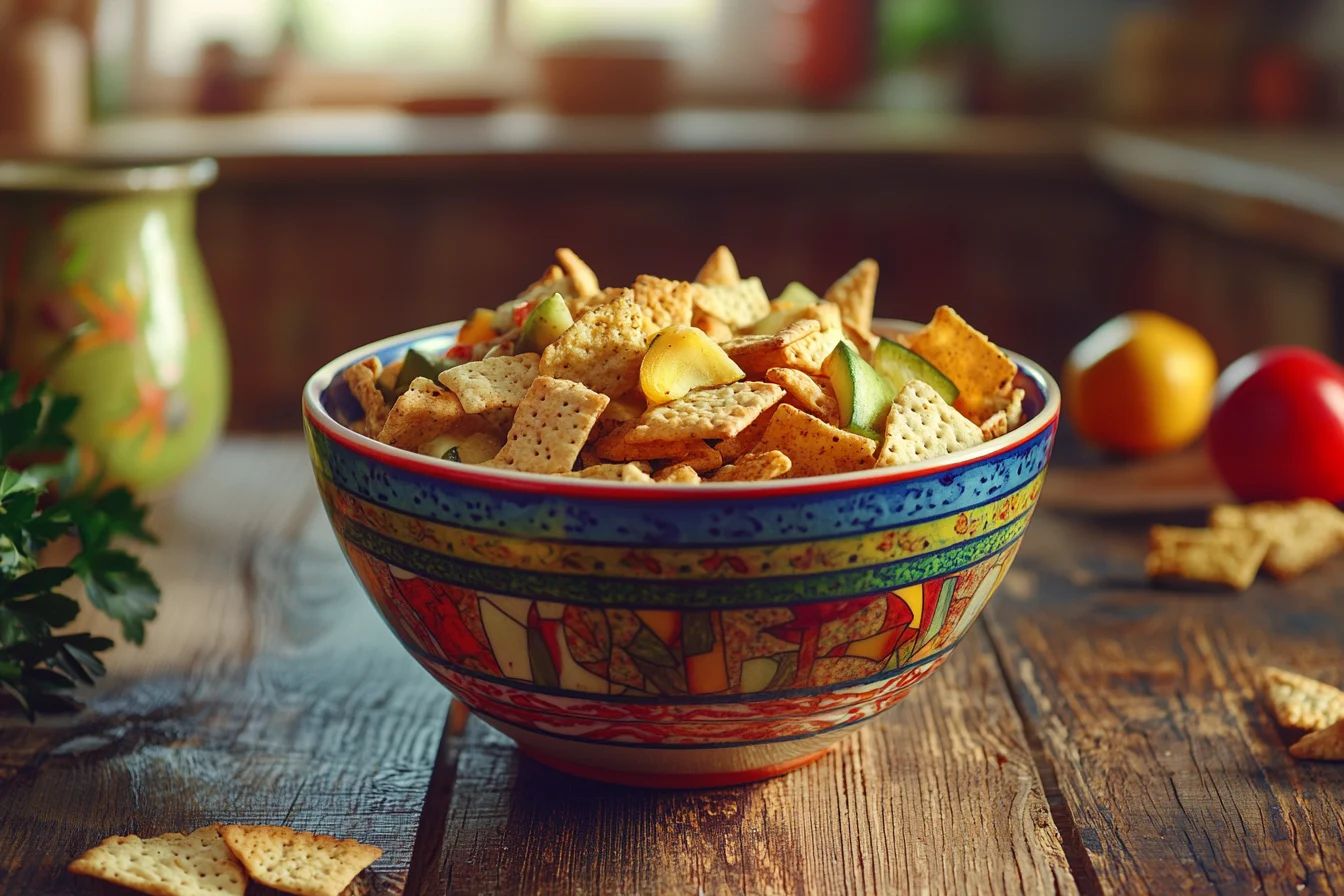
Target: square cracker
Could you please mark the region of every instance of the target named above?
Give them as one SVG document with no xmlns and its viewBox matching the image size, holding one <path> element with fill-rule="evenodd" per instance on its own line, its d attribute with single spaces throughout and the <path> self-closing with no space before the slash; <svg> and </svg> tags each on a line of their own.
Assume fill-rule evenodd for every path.
<svg viewBox="0 0 1344 896">
<path fill-rule="evenodd" d="M 682 462 L 665 468 L 654 474 L 654 481 L 661 483 L 678 484 L 700 484 L 702 480 L 699 473 L 690 464 Z"/>
<path fill-rule="evenodd" d="M 1244 506 L 1222 505 L 1215 507 L 1210 515 L 1210 525 L 1215 528 L 1250 529 L 1266 535 L 1271 543 L 1263 567 L 1276 578 L 1283 580 L 1295 577 L 1321 564 L 1344 548 L 1344 515 L 1333 505 L 1321 499 L 1303 499 L 1295 502 L 1263 502 Z"/>
<path fill-rule="evenodd" d="M 996 397 L 1008 395 L 1017 372 L 1017 365 L 983 334 L 971 326 L 948 306 L 940 306 L 931 321 L 921 330 L 909 336 L 909 347 L 949 378 L 957 387 L 960 393 L 956 405 L 965 416 L 978 424 L 984 422 L 998 410 Z"/>
<path fill-rule="evenodd" d="M 1344 719 L 1344 691 L 1332 686 L 1305 676 L 1274 667 L 1266 667 L 1261 676 L 1267 702 L 1277 720 L 1283 727 L 1311 730 L 1324 729 Z"/>
<path fill-rule="evenodd" d="M 388 410 L 383 394 L 377 387 L 378 378 L 382 371 L 381 362 L 375 357 L 369 357 L 343 370 L 343 378 L 364 413 L 363 421 L 365 434 L 376 438 L 387 418 Z"/>
<path fill-rule="evenodd" d="M 474 414 L 502 408 L 516 408 L 538 373 L 540 356 L 534 352 L 520 355 L 496 357 L 460 365 L 439 374 L 439 382 L 457 397 L 465 413 Z"/>
<path fill-rule="evenodd" d="M 1309 733 L 1292 745 L 1289 750 L 1291 756 L 1299 759 L 1323 761 L 1344 761 L 1344 719 L 1327 728 Z"/>
<path fill-rule="evenodd" d="M 267 887 L 297 896 L 338 896 L 361 871 L 382 856 L 381 848 L 350 839 L 341 839 L 280 826 L 224 825 L 221 834 L 230 851 L 246 868 L 253 880 Z"/>
<path fill-rule="evenodd" d="M 691 325 L 693 313 L 693 297 L 706 288 L 698 284 L 669 280 L 645 274 L 638 277 L 632 289 L 633 299 L 656 329 L 661 329 L 674 324 Z"/>
<path fill-rule="evenodd" d="M 759 442 L 778 408 L 783 405 L 777 404 L 763 411 L 750 425 L 735 436 L 718 442 L 715 446 L 725 461 L 732 462 L 745 455 L 751 453 Z"/>
<path fill-rule="evenodd" d="M 712 315 L 707 314 L 701 311 L 697 311 L 693 313 L 692 325 L 706 333 L 714 342 L 722 344 L 734 338 L 733 329 L 727 324 Z"/>
<path fill-rule="evenodd" d="M 108 838 L 69 864 L 69 871 L 117 884 L 123 887 L 153 896 L 243 896 L 247 887 L 247 874 L 225 845 L 217 825 L 193 830 L 190 834 L 169 833 L 146 840 L 134 835 Z"/>
<path fill-rule="evenodd" d="M 626 439 L 632 443 L 694 439 L 725 439 L 741 433 L 761 412 L 782 400 L 784 393 L 777 385 L 757 382 L 737 382 L 730 384 L 693 390 L 682 397 L 647 411 L 627 434 Z"/>
<path fill-rule="evenodd" d="M 787 476 L 792 468 L 792 463 L 789 457 L 780 450 L 772 450 L 767 452 L 747 454 L 738 459 L 733 465 L 724 467 L 715 474 L 712 481 L 716 482 L 767 481 Z"/>
<path fill-rule="evenodd" d="M 749 354 L 735 360 L 748 376 L 763 376 L 770 368 L 792 368 L 815 376 L 824 372 L 824 363 L 843 337 L 842 331 L 822 329 L 781 347 Z"/>
<path fill-rule="evenodd" d="M 1269 545 L 1269 539 L 1254 531 L 1235 529 L 1197 529 L 1156 525 L 1150 529 L 1150 547 L 1145 562 L 1148 578 L 1159 580 L 1179 580 L 1225 585 L 1237 590 L 1244 590 L 1252 584 Z"/>
<path fill-rule="evenodd" d="M 861 261 L 832 285 L 823 296 L 825 300 L 833 303 L 839 307 L 843 324 L 859 338 L 860 344 L 871 339 L 871 331 L 875 305 L 875 297 L 879 271 L 877 262 L 869 258 Z"/>
<path fill-rule="evenodd" d="M 450 433 L 466 416 L 458 397 L 425 377 L 419 377 L 412 381 L 410 388 L 398 398 L 388 415 L 386 422 L 378 436 L 379 441 L 394 447 L 417 451 L 428 442 Z"/>
<path fill-rule="evenodd" d="M 629 440 L 629 435 L 638 423 L 638 419 L 621 423 L 593 444 L 595 455 L 603 459 L 617 462 L 651 460 L 679 460 L 704 444 L 704 440 L 696 438 L 682 438 L 666 440 L 653 440 L 636 443 Z"/>
<path fill-rule="evenodd" d="M 575 382 L 539 375 L 532 383 L 518 408 L 504 447 L 495 458 L 480 466 L 508 468 L 531 473 L 558 474 L 570 472 L 587 441 L 589 433 L 609 402 L 606 396 Z"/>
<path fill-rule="evenodd" d="M 648 483 L 654 481 L 649 472 L 650 466 L 645 462 L 628 462 L 625 463 L 599 464 L 587 467 L 579 471 L 564 473 L 563 476 L 573 478 L 628 482 Z"/>
<path fill-rule="evenodd" d="M 722 344 L 725 353 L 731 358 L 738 360 L 757 354 L 785 347 L 821 330 L 821 324 L 815 320 L 808 319 L 796 321 L 782 328 L 776 334 L 760 335 L 747 335 L 736 337 Z"/>
<path fill-rule="evenodd" d="M 908 464 L 939 457 L 981 444 L 984 440 L 981 430 L 944 401 L 934 389 L 922 381 L 916 380 L 907 384 L 898 395 L 889 410 L 876 466 L 887 467 Z"/>
<path fill-rule="evenodd" d="M 696 308 L 721 320 L 739 330 L 761 319 L 770 313 L 770 301 L 759 278 L 752 277 L 732 284 L 716 285 L 703 285 L 693 296 Z"/>
<path fill-rule="evenodd" d="M 539 365 L 540 376 L 575 381 L 610 397 L 619 397 L 638 383 L 640 365 L 646 348 L 643 312 L 631 296 L 623 295 L 614 301 L 598 307 L 581 317 L 542 353 Z"/>
<path fill-rule="evenodd" d="M 838 425 L 840 416 L 838 400 L 828 380 L 819 380 L 801 371 L 790 368 L 772 368 L 766 371 L 766 378 L 785 389 L 790 402 L 833 425 Z"/>
<path fill-rule="evenodd" d="M 873 468 L 875 443 L 866 437 L 838 429 L 790 405 L 781 405 L 752 453 L 765 454 L 777 449 L 788 456 L 792 464 L 790 475 L 795 478 L 851 472 Z"/>
<path fill-rule="evenodd" d="M 739 282 L 741 278 L 735 258 L 726 246 L 720 245 L 714 251 L 696 275 L 696 282 L 706 285 L 716 286 L 731 285 Z"/>
<path fill-rule="evenodd" d="M 574 321 L 596 308 L 610 303 L 625 296 L 633 296 L 632 290 L 626 287 L 609 287 L 585 297 L 567 300 L 567 303 Z"/>
</svg>

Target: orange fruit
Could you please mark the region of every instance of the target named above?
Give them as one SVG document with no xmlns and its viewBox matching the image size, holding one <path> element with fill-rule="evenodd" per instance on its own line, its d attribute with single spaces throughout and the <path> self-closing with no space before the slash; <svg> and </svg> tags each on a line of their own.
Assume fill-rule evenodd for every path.
<svg viewBox="0 0 1344 896">
<path fill-rule="evenodd" d="M 1122 314 L 1101 326 L 1073 349 L 1065 365 L 1063 397 L 1066 409 L 1079 436 L 1098 446 L 1124 454 L 1155 454 L 1177 450 L 1191 444 L 1204 430 L 1210 416 L 1219 369 L 1215 355 L 1207 340 L 1192 327 L 1158 312 L 1139 311 Z"/>
</svg>

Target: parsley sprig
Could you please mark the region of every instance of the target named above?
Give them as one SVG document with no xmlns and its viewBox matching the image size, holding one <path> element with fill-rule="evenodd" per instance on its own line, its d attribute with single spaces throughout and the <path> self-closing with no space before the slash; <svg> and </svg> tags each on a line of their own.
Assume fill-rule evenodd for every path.
<svg viewBox="0 0 1344 896">
<path fill-rule="evenodd" d="M 114 646 L 110 639 L 87 634 L 56 633 L 75 620 L 81 604 L 60 590 L 73 581 L 81 582 L 90 605 L 120 623 L 125 640 L 142 644 L 146 623 L 155 618 L 159 596 L 158 586 L 134 555 L 113 546 L 119 535 L 148 544 L 155 540 L 143 527 L 147 509 L 125 488 L 101 489 L 95 484 L 79 486 L 77 456 L 66 428 L 78 406 L 78 398 L 52 395 L 41 385 L 20 395 L 18 373 L 0 373 L 0 693 L 9 693 L 31 720 L 38 714 L 74 708 L 73 690 L 79 683 L 90 684 L 107 670 L 97 655 Z M 42 549 L 67 536 L 74 536 L 79 549 L 66 566 L 42 565 Z"/>
</svg>

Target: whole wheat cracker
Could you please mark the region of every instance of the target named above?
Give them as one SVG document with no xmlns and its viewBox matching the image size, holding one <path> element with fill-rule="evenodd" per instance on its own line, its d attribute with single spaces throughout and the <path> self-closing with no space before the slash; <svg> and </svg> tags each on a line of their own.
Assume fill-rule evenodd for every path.
<svg viewBox="0 0 1344 896">
<path fill-rule="evenodd" d="M 723 459 L 721 454 L 714 448 L 701 441 L 694 445 L 683 455 L 677 459 L 678 463 L 689 467 L 700 474 L 711 473 L 723 466 Z"/>
<path fill-rule="evenodd" d="M 732 462 L 753 451 L 768 427 L 773 415 L 781 405 L 776 404 L 763 412 L 746 428 L 735 436 L 719 441 L 715 446 L 725 461 Z"/>
<path fill-rule="evenodd" d="M 1017 365 L 982 333 L 971 326 L 948 306 L 940 306 L 928 325 L 908 337 L 908 346 L 950 379 L 960 391 L 956 405 L 963 414 L 977 424 L 982 423 L 997 411 L 997 397 L 1008 394 L 1017 371 Z"/>
<path fill-rule="evenodd" d="M 722 348 L 729 357 L 737 360 L 755 354 L 785 347 L 821 330 L 821 324 L 815 320 L 807 319 L 795 321 L 784 327 L 774 334 L 740 336 L 723 343 Z"/>
<path fill-rule="evenodd" d="M 766 481 L 786 477 L 792 469 L 792 462 L 788 456 L 778 449 L 764 452 L 745 454 L 730 466 L 725 466 L 714 475 L 712 482 Z"/>
<path fill-rule="evenodd" d="M 823 371 L 825 362 L 843 336 L 841 331 L 822 329 L 781 347 L 752 353 L 734 360 L 748 376 L 762 376 L 771 368 L 793 368 L 812 375 L 820 375 Z"/>
<path fill-rule="evenodd" d="M 536 353 L 526 353 L 521 355 L 501 356 L 463 364 L 440 373 L 438 379 L 440 384 L 456 395 L 466 413 L 475 414 L 507 407 L 517 407 L 527 389 L 538 374 L 540 355 Z"/>
<path fill-rule="evenodd" d="M 1224 585 L 1237 590 L 1244 590 L 1252 584 L 1269 545 L 1269 539 L 1259 533 L 1240 529 L 1199 529 L 1156 525 L 1150 528 L 1150 548 L 1145 560 L 1145 567 L 1148 577 L 1155 580 L 1182 581 Z"/>
<path fill-rule="evenodd" d="M 572 285 L 575 299 L 597 294 L 600 290 L 598 279 L 592 270 L 578 255 L 568 248 L 558 248 L 555 254 L 561 268 Z"/>
<path fill-rule="evenodd" d="M 388 409 L 383 394 L 377 387 L 378 378 L 382 370 L 381 362 L 375 357 L 369 357 L 343 370 L 343 377 L 352 394 L 359 404 L 364 414 L 363 421 L 366 435 L 377 437 L 387 419 Z"/>
<path fill-rule="evenodd" d="M 449 434 L 466 416 L 462 405 L 457 396 L 427 378 L 420 377 L 413 380 L 408 390 L 399 397 L 388 414 L 386 421 L 378 436 L 378 440 L 391 446 L 414 451 L 434 439 Z"/>
<path fill-rule="evenodd" d="M 576 321 L 590 311 L 626 296 L 633 296 L 633 291 L 627 287 L 608 287 L 588 296 L 566 300 L 570 310 L 572 320 Z"/>
<path fill-rule="evenodd" d="M 646 483 L 653 482 L 654 478 L 650 474 L 650 466 L 645 462 L 629 462 L 625 463 L 599 464 L 588 466 L 581 470 L 560 474 L 566 477 L 607 481 L 635 482 Z"/>
<path fill-rule="evenodd" d="M 538 302 L 558 293 L 567 299 L 578 298 L 573 284 L 560 266 L 552 264 L 546 269 L 538 280 L 531 284 L 516 297 L 515 302 Z"/>
<path fill-rule="evenodd" d="M 771 368 L 765 372 L 767 379 L 781 386 L 788 394 L 787 400 L 792 399 L 792 403 L 833 425 L 838 425 L 840 415 L 839 404 L 829 381 L 817 379 L 801 371 L 790 368 Z"/>
<path fill-rule="evenodd" d="M 698 272 L 695 279 L 698 283 L 714 286 L 731 285 L 741 281 L 738 267 L 734 257 L 726 246 L 720 245 L 714 251 Z"/>
<path fill-rule="evenodd" d="M 225 825 L 220 829 L 223 840 L 233 854 L 245 867 L 253 880 L 278 891 L 299 896 L 339 896 L 361 871 L 382 856 L 381 848 L 351 839 L 341 839 L 282 826 L 260 825 Z"/>
<path fill-rule="evenodd" d="M 1023 402 L 1025 398 L 1025 391 L 1021 389 L 1013 389 L 1008 397 L 1004 400 L 1006 404 L 981 424 L 981 431 L 985 441 L 1003 435 L 1019 426 L 1023 415 Z"/>
<path fill-rule="evenodd" d="M 1322 761 L 1344 761 L 1344 719 L 1327 728 L 1306 734 L 1289 748 L 1290 755 L 1298 759 Z"/>
<path fill-rule="evenodd" d="M 694 390 L 680 398 L 646 411 L 627 434 L 625 439 L 634 444 L 658 441 L 673 441 L 685 439 L 724 439 L 739 434 L 765 409 L 779 402 L 785 392 L 774 384 L 754 382 L 737 382 L 730 384 Z"/>
<path fill-rule="evenodd" d="M 666 467 L 654 474 L 653 478 L 656 482 L 674 484 L 700 484 L 702 480 L 700 474 L 690 464 L 682 462 Z"/>
<path fill-rule="evenodd" d="M 744 328 L 766 316 L 770 310 L 769 299 L 759 278 L 753 277 L 730 284 L 716 285 L 705 285 L 692 296 L 696 308 L 717 318 L 737 329 Z"/>
<path fill-rule="evenodd" d="M 875 304 L 875 297 L 879 271 L 877 262 L 869 258 L 861 261 L 834 283 L 823 296 L 825 300 L 833 303 L 839 307 L 843 323 L 859 337 L 856 342 L 870 341 Z"/>
<path fill-rule="evenodd" d="M 715 342 L 721 344 L 734 338 L 734 333 L 730 326 L 717 318 L 702 311 L 693 311 L 692 325 L 703 331 Z"/>
<path fill-rule="evenodd" d="M 1344 719 L 1344 691 L 1315 679 L 1275 667 L 1264 667 L 1261 677 L 1267 702 L 1280 726 L 1318 731 Z"/>
<path fill-rule="evenodd" d="M 659 330 L 674 324 L 691 325 L 693 313 L 693 297 L 705 288 L 699 284 L 669 280 L 645 274 L 637 277 L 632 289 L 633 299 L 654 327 Z"/>
<path fill-rule="evenodd" d="M 629 435 L 638 423 L 638 418 L 620 424 L 593 444 L 594 453 L 604 460 L 622 462 L 648 460 L 679 460 L 703 444 L 704 440 L 692 437 L 667 440 L 656 440 L 634 443 L 629 440 Z"/>
<path fill-rule="evenodd" d="M 496 457 L 482 465 L 519 470 L 524 472 L 556 474 L 570 472 L 594 425 L 608 404 L 609 398 L 579 383 L 539 375 L 532 383 L 517 410 L 504 447 Z"/>
<path fill-rule="evenodd" d="M 1280 580 L 1293 578 L 1321 564 L 1344 548 L 1344 515 L 1331 503 L 1318 499 L 1304 499 L 1293 502 L 1262 502 L 1244 506 L 1232 505 L 1218 505 L 1210 512 L 1210 526 L 1217 528 L 1249 528 L 1268 536 L 1271 543 L 1264 562 L 1265 570 Z"/>
<path fill-rule="evenodd" d="M 790 405 L 781 405 L 752 453 L 767 453 L 776 449 L 788 456 L 792 464 L 790 476 L 794 478 L 852 472 L 873 468 L 875 443 L 865 437 L 842 430 Z"/>
<path fill-rule="evenodd" d="M 945 402 L 930 385 L 915 379 L 904 387 L 890 406 L 876 463 L 879 468 L 908 464 L 939 457 L 981 444 L 984 440 L 980 429 Z"/>
<path fill-rule="evenodd" d="M 225 845 L 218 826 L 206 826 L 186 834 L 168 833 L 147 840 L 134 835 L 107 838 L 68 865 L 69 872 L 103 880 L 152 896 L 243 896 L 247 886 L 247 874 Z"/>
<path fill-rule="evenodd" d="M 638 383 L 640 365 L 646 346 L 642 312 L 631 296 L 624 296 L 593 310 L 576 321 L 553 343 L 543 351 L 539 366 L 540 375 L 553 378 L 573 380 L 610 397 L 620 396 Z"/>
<path fill-rule="evenodd" d="M 844 328 L 840 308 L 832 302 L 826 301 L 822 301 L 806 306 L 800 310 L 797 320 L 814 320 L 819 323 L 822 331 L 834 331 L 844 333 Z"/>
</svg>

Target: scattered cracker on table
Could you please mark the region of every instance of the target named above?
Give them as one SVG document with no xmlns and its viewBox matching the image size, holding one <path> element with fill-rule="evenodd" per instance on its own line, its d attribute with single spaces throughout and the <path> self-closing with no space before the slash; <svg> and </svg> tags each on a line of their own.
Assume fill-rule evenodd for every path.
<svg viewBox="0 0 1344 896">
<path fill-rule="evenodd" d="M 1279 724 L 1285 727 L 1309 730 L 1319 730 L 1330 726 L 1344 718 L 1344 690 L 1305 676 L 1275 667 L 1266 667 L 1261 674 L 1266 700 Z"/>
<path fill-rule="evenodd" d="M 501 356 L 463 364 L 440 373 L 438 382 L 455 395 L 466 413 L 475 414 L 502 408 L 516 408 L 526 391 L 538 374 L 540 355 L 534 352 L 520 355 Z"/>
<path fill-rule="evenodd" d="M 735 258 L 726 246 L 720 245 L 714 251 L 696 275 L 696 282 L 711 286 L 722 286 L 736 284 L 741 279 Z"/>
<path fill-rule="evenodd" d="M 876 466 L 883 467 L 912 463 L 939 457 L 981 444 L 983 440 L 982 430 L 944 401 L 932 387 L 921 381 L 916 380 L 907 384 L 898 395 L 889 411 Z"/>
<path fill-rule="evenodd" d="M 1298 759 L 1322 761 L 1344 761 L 1344 719 L 1326 728 L 1306 734 L 1289 748 L 1290 755 Z"/>
<path fill-rule="evenodd" d="M 785 392 L 777 385 L 757 382 L 739 382 L 720 386 L 693 390 L 680 398 L 646 411 L 627 434 L 626 439 L 632 443 L 684 440 L 689 438 L 702 439 L 725 439 L 736 435 L 744 429 L 762 412 L 782 399 Z"/>
<path fill-rule="evenodd" d="M 873 468 L 875 443 L 870 439 L 832 426 L 790 405 L 780 405 L 753 453 L 767 453 L 776 449 L 786 455 L 792 463 L 790 475 L 796 477 L 852 472 Z"/>
<path fill-rule="evenodd" d="M 168 833 L 146 840 L 134 835 L 108 838 L 72 862 L 67 868 L 73 873 L 96 878 L 153 896 L 243 896 L 247 886 L 247 874 L 225 844 L 218 826 L 206 826 L 186 834 Z"/>
<path fill-rule="evenodd" d="M 350 839 L 341 839 L 280 826 L 225 825 L 220 830 L 225 844 L 256 882 L 294 896 L 338 896 L 359 873 L 383 855 L 381 848 Z"/>
<path fill-rule="evenodd" d="M 1304 499 L 1293 502 L 1264 502 L 1247 505 L 1220 505 L 1211 510 L 1209 523 L 1213 528 L 1248 529 L 1260 532 L 1269 538 L 1271 543 L 1264 562 L 1264 569 L 1279 580 L 1291 579 L 1323 563 L 1344 548 L 1344 515 L 1333 505 L 1320 499 Z"/>
<path fill-rule="evenodd" d="M 484 465 L 514 469 L 524 472 L 558 474 L 570 472 L 594 425 L 609 402 L 606 396 L 575 382 L 538 375 L 529 388 L 518 408 L 504 447 L 495 458 Z"/>
<path fill-rule="evenodd" d="M 1236 529 L 1199 529 L 1156 525 L 1150 529 L 1150 548 L 1144 565 L 1150 579 L 1166 581 L 1185 581 L 1224 585 L 1240 591 L 1250 587 L 1269 547 L 1269 539 L 1258 532 Z"/>
</svg>

